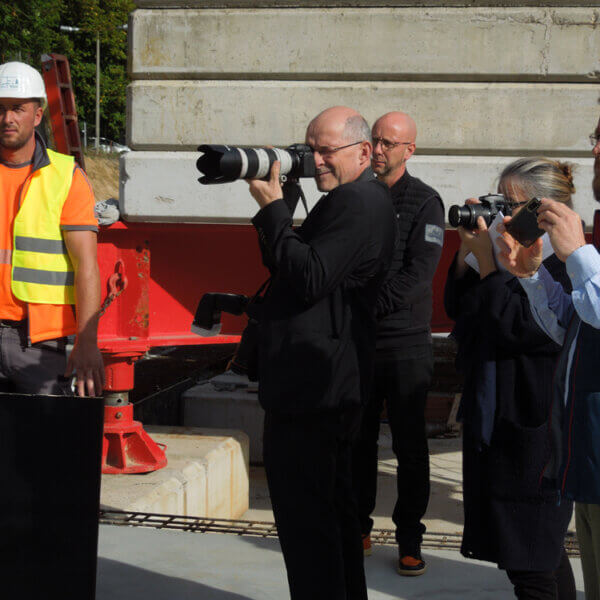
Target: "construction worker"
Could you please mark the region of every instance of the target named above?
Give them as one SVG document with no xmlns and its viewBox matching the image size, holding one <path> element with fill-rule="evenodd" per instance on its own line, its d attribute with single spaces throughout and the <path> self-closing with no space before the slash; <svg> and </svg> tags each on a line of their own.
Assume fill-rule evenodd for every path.
<svg viewBox="0 0 600 600">
<path fill-rule="evenodd" d="M 69 394 L 69 378 L 75 374 L 77 395 L 99 395 L 102 391 L 104 375 L 102 358 L 97 345 L 97 327 L 100 299 L 100 284 L 96 250 L 97 222 L 94 215 L 94 198 L 92 189 L 84 174 L 71 157 L 48 150 L 35 128 L 41 121 L 47 100 L 43 80 L 35 69 L 21 62 L 11 62 L 0 65 L 0 254 L 0 390 L 34 394 Z M 68 361 L 66 355 L 68 336 L 76 336 Z"/>
</svg>

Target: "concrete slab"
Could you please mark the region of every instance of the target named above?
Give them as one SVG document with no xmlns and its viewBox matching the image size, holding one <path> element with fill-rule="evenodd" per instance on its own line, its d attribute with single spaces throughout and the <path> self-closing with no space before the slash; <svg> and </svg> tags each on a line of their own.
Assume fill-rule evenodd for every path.
<svg viewBox="0 0 600 600">
<path fill-rule="evenodd" d="M 442 4 L 449 7 L 492 7 L 505 6 L 509 7 L 522 6 L 537 6 L 541 4 L 540 0 L 443 0 L 443 2 L 439 0 L 134 0 L 136 7 L 144 8 L 152 7 L 159 8 L 287 8 L 318 7 L 322 8 L 341 7 L 361 7 L 365 8 L 388 7 L 438 7 Z M 542 5 L 552 7 L 571 7 L 586 6 L 593 7 L 597 6 L 596 0 L 544 0 Z"/>
<path fill-rule="evenodd" d="M 146 430 L 157 443 L 166 445 L 167 467 L 151 473 L 127 475 L 102 475 L 101 505 L 115 509 L 166 514 L 234 519 L 238 518 L 248 509 L 249 479 L 249 445 L 247 436 L 239 431 L 190 427 L 147 426 Z"/>
<path fill-rule="evenodd" d="M 97 600 L 148 600 L 174 598 L 196 600 L 279 600 L 289 598 L 283 560 L 276 539 L 110 526 L 100 526 Z M 512 597 L 512 589 L 505 574 L 489 563 L 465 560 L 457 551 L 429 550 L 423 553 L 429 567 L 424 577 L 404 578 L 395 573 L 396 550 L 388 546 L 375 546 L 374 554 L 365 561 L 370 600 L 430 598 L 437 600 L 461 599 L 498 600 Z M 579 600 L 584 600 L 580 559 L 572 559 Z"/>
<path fill-rule="evenodd" d="M 356 108 L 370 122 L 390 110 L 401 109 L 412 115 L 419 127 L 419 146 L 424 154 L 462 155 L 543 153 L 550 150 L 553 154 L 587 155 L 590 149 L 588 136 L 598 117 L 597 99 L 600 93 L 600 84 L 462 83 L 449 82 L 271 81 L 183 81 L 135 81 L 128 88 L 128 145 L 136 150 L 195 150 L 200 143 L 226 143 L 230 145 L 267 145 L 284 146 L 304 139 L 306 126 L 313 117 L 326 107 L 342 104 Z"/>
<path fill-rule="evenodd" d="M 120 210 L 126 220 L 135 221 L 222 223 L 249 223 L 258 208 L 249 194 L 247 184 L 241 181 L 230 184 L 207 186 L 200 185 L 197 180 L 199 176 L 195 163 L 200 154 L 196 152 L 128 152 L 121 157 L 121 172 Z M 438 190 L 447 208 L 453 204 L 463 204 L 466 198 L 480 195 L 496 190 L 498 176 L 503 167 L 519 156 L 438 156 L 416 155 L 411 158 L 408 167 L 410 172 Z M 593 158 L 588 158 L 567 159 L 576 165 L 574 180 L 577 191 L 574 197 L 575 208 L 590 225 L 596 206 L 591 189 L 593 173 Z M 312 179 L 302 179 L 302 185 L 310 208 L 321 196 Z M 304 210 L 300 205 L 295 214 L 298 219 L 304 219 Z"/>
<path fill-rule="evenodd" d="M 170 79 L 311 79 L 424 80 L 441 78 L 467 80 L 516 80 L 525 81 L 555 79 L 589 82 L 600 77 L 600 38 L 597 34 L 597 10 L 590 8 L 446 8 L 354 8 L 208 10 L 204 7 L 185 10 L 139 10 L 134 12 L 131 25 L 131 73 L 133 78 Z M 260 50 L 260 61 L 256 51 L 248 51 L 248 38 L 255 40 Z M 381 40 L 385 40 L 386 52 L 381 52 Z"/>
<path fill-rule="evenodd" d="M 263 446 L 262 442 L 263 432 L 264 412 L 258 401 L 257 385 L 253 385 L 249 388 L 247 379 L 245 379 L 245 385 L 228 389 L 221 389 L 212 382 L 195 386 L 189 389 L 182 395 L 183 411 L 183 422 L 185 426 L 217 427 L 225 423 L 230 427 L 242 431 L 248 436 L 249 444 L 249 457 L 251 463 L 262 463 L 263 457 Z"/>
</svg>

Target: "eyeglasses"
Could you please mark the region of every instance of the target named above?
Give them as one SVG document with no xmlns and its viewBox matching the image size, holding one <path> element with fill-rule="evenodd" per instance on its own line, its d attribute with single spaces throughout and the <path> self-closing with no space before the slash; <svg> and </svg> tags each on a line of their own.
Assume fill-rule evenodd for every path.
<svg viewBox="0 0 600 600">
<path fill-rule="evenodd" d="M 311 151 L 314 153 L 316 152 L 323 156 L 330 155 L 335 153 L 343 149 L 359 144 L 364 142 L 366 140 L 361 140 L 349 144 L 337 147 L 332 148 L 326 147 L 311 147 Z"/>
<path fill-rule="evenodd" d="M 393 142 L 384 138 L 380 138 L 374 137 L 372 139 L 374 148 L 380 143 L 384 151 L 388 151 L 399 145 L 409 145 L 413 142 Z"/>
<path fill-rule="evenodd" d="M 598 143 L 600 140 L 600 134 L 596 133 L 593 133 L 589 135 L 589 139 L 592 146 L 593 147 L 595 147 Z"/>
</svg>

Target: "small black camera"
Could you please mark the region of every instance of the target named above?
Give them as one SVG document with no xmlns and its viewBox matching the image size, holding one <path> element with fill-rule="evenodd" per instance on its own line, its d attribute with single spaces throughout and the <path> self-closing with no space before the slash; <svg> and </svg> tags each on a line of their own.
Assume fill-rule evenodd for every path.
<svg viewBox="0 0 600 600">
<path fill-rule="evenodd" d="M 448 218 L 450 223 L 453 227 L 457 227 L 461 226 L 467 229 L 477 229 L 477 220 L 479 216 L 483 217 L 488 227 L 500 211 L 506 216 L 511 216 L 512 210 L 509 201 L 501 194 L 490 194 L 479 197 L 480 204 L 467 204 L 463 206 L 454 205 L 449 208 Z"/>
</svg>

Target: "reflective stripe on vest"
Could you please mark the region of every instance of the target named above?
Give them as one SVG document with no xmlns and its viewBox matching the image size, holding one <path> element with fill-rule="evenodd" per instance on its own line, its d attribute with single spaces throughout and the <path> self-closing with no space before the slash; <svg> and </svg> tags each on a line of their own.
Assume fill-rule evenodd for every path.
<svg viewBox="0 0 600 600">
<path fill-rule="evenodd" d="M 15 296 L 23 302 L 45 304 L 75 304 L 73 267 L 64 242 L 60 225 L 62 209 L 70 189 L 74 166 L 74 158 L 48 150 L 50 164 L 37 170 L 31 175 L 28 187 L 14 222 L 14 242 L 12 254 L 12 277 L 11 288 Z"/>
</svg>

